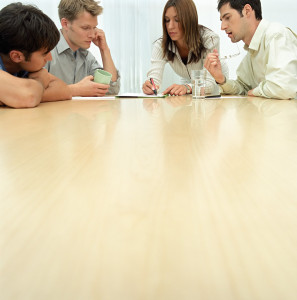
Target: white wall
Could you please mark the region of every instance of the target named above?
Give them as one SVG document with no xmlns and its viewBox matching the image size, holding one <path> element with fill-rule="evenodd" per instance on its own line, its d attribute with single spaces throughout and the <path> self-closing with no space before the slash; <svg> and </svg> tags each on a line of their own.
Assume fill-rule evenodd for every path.
<svg viewBox="0 0 297 300">
<path fill-rule="evenodd" d="M 152 44 L 162 33 L 161 19 L 163 8 L 167 0 L 101 0 L 104 10 L 103 15 L 99 17 L 99 26 L 105 30 L 107 38 L 116 66 L 120 70 L 122 77 L 122 92 L 131 91 L 140 91 L 141 85 L 146 77 L 146 73 L 150 65 L 150 59 Z M 262 5 L 263 17 L 268 20 L 280 22 L 297 32 L 297 24 L 296 20 L 297 4 L 297 0 L 262 0 Z M 220 30 L 219 14 L 216 9 L 217 4 L 217 0 L 200 0 L 195 2 L 197 6 L 198 14 L 200 23 L 223 35 L 222 42 L 225 46 L 225 35 Z M 57 11 L 59 0 L 32 0 L 30 1 L 23 1 L 23 3 L 36 5 L 52 18 L 59 28 L 59 23 Z M 164 74 L 163 88 L 179 80 L 174 74 L 168 66 Z M 229 60 L 230 77 L 234 79 L 236 68 L 244 55 L 244 51 L 241 51 L 241 56 Z M 99 52 L 95 47 L 91 47 L 91 51 L 99 60 Z M 1 0 L 0 7 L 1 8 L 12 2 L 16 1 Z M 233 46 L 230 42 L 226 40 L 226 45 Z"/>
</svg>

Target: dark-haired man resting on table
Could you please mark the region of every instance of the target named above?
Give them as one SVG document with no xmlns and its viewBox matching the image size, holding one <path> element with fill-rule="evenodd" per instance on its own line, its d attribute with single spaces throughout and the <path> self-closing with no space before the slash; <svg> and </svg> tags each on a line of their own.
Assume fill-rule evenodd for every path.
<svg viewBox="0 0 297 300">
<path fill-rule="evenodd" d="M 61 80 L 50 74 L 43 68 L 47 61 L 51 60 L 51 51 L 59 41 L 59 32 L 52 20 L 36 7 L 19 3 L 13 3 L 3 8 L 0 12 L 0 105 L 6 105 L 15 108 L 27 108 L 37 106 L 40 102 L 51 101 L 66 100 L 72 97 L 70 88 Z"/>
</svg>

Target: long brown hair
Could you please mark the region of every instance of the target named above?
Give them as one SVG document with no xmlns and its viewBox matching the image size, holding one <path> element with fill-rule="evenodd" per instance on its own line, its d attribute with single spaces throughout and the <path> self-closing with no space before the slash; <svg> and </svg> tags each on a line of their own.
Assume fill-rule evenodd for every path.
<svg viewBox="0 0 297 300">
<path fill-rule="evenodd" d="M 198 24 L 198 16 L 195 4 L 192 0 L 168 0 L 164 8 L 162 19 L 163 33 L 162 46 L 163 52 L 163 56 L 167 58 L 168 60 L 173 62 L 175 54 L 168 49 L 169 44 L 173 50 L 174 43 L 170 37 L 167 31 L 165 19 L 165 15 L 168 8 L 175 7 L 177 14 L 184 36 L 185 41 L 189 49 L 192 53 L 189 63 L 194 62 L 198 62 L 202 56 L 202 52 L 206 49 L 205 48 L 202 41 L 201 34 L 203 33 L 204 27 Z"/>
</svg>

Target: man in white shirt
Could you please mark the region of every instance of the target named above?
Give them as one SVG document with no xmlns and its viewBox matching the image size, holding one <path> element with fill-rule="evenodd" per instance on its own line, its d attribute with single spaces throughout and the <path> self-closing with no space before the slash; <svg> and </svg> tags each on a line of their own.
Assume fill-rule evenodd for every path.
<svg viewBox="0 0 297 300">
<path fill-rule="evenodd" d="M 237 80 L 226 80 L 221 70 L 221 64 L 217 50 L 209 54 L 205 62 L 205 67 L 211 74 L 219 85 L 223 94 L 241 94 L 251 96 L 282 99 L 294 99 L 297 94 L 297 37 L 295 33 L 281 24 L 275 23 L 271 23 L 262 19 L 261 3 L 260 0 L 220 0 L 218 3 L 218 11 L 220 12 L 221 26 L 233 43 L 237 42 L 241 40 L 245 43 L 245 48 L 247 54 L 237 69 Z"/>
<path fill-rule="evenodd" d="M 69 85 L 73 96 L 103 96 L 106 94 L 118 94 L 120 87 L 120 77 L 118 72 L 115 67 L 106 39 L 105 34 L 102 29 L 97 28 L 98 22 L 97 18 L 102 12 L 103 8 L 94 0 L 61 0 L 59 4 L 59 16 L 62 28 L 60 34 L 60 41 L 51 53 L 53 59 L 47 63 L 45 67 L 50 73 L 61 79 Z M 97 83 L 93 81 L 93 77 L 95 70 L 99 68 L 109 72 L 112 76 L 110 85 Z M 94 56 L 87 50 L 92 43 L 98 47 L 102 59 L 103 69 L 99 64 Z"/>
</svg>

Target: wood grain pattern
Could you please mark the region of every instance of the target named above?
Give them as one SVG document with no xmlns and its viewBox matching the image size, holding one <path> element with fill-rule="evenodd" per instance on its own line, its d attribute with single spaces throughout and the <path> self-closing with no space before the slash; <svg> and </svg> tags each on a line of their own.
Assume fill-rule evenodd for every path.
<svg viewBox="0 0 297 300">
<path fill-rule="evenodd" d="M 37 300 L 41 299 L 160 300 L 295 300 L 297 293 L 297 150 L 297 102 L 240 97 L 191 101 L 191 97 L 171 97 L 164 99 L 131 99 L 108 101 L 69 101 L 43 104 L 33 109 L 0 109 L 0 299 Z"/>
</svg>

